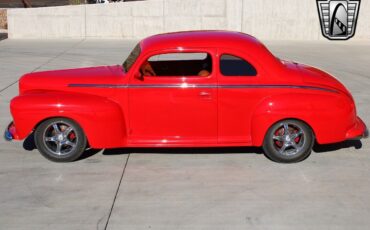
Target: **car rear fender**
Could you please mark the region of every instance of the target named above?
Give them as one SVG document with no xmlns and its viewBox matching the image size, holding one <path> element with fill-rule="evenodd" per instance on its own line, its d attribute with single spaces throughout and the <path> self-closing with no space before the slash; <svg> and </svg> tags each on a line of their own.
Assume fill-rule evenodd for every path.
<svg viewBox="0 0 370 230">
<path fill-rule="evenodd" d="M 119 105 L 113 101 L 103 97 L 93 95 L 68 92 L 46 91 L 40 91 L 25 94 L 14 98 L 11 102 L 11 111 L 16 129 L 18 139 L 23 139 L 29 135 L 42 121 L 52 118 L 61 117 L 72 119 L 80 125 L 84 131 L 92 148 L 110 148 L 119 147 L 123 145 L 127 138 L 126 127 L 123 113 Z"/>
<path fill-rule="evenodd" d="M 256 108 L 251 121 L 251 130 L 252 144 L 255 146 L 261 146 L 267 131 L 274 123 L 286 119 L 296 119 L 304 122 L 311 127 L 318 143 L 330 143 L 344 140 L 346 132 L 355 123 L 356 115 L 354 105 L 348 97 L 341 93 L 325 92 L 309 92 L 307 93 L 292 93 L 275 95 L 268 97 L 261 101 Z"/>
</svg>

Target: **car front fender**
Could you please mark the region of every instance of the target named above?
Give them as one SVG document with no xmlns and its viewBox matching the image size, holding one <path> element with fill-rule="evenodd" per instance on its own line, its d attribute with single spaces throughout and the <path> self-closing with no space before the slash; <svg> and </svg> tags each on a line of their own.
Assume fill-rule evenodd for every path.
<svg viewBox="0 0 370 230">
<path fill-rule="evenodd" d="M 124 115 L 119 105 L 113 101 L 106 98 L 94 95 L 84 94 L 69 92 L 47 91 L 36 91 L 21 95 L 14 98 L 11 102 L 10 107 L 16 129 L 17 139 L 23 139 L 29 135 L 41 122 L 50 118 L 61 117 L 72 119 L 80 125 L 84 131 L 91 148 L 109 148 L 120 147 L 127 139 L 127 135 Z"/>
</svg>

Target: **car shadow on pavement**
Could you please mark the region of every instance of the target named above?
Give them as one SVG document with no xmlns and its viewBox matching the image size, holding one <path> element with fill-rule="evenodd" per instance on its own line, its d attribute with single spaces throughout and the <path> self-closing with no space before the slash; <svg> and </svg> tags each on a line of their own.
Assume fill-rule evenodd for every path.
<svg viewBox="0 0 370 230">
<path fill-rule="evenodd" d="M 246 154 L 250 153 L 255 154 L 263 154 L 262 148 L 256 147 L 201 147 L 195 148 L 191 147 L 187 148 L 172 148 L 174 147 L 166 148 L 137 148 L 129 147 L 131 148 L 126 148 L 104 149 L 102 153 L 104 155 L 115 155 L 137 153 L 169 154 L 225 154 L 229 153 L 234 154 Z M 330 152 L 338 150 L 343 149 L 354 147 L 356 149 L 362 149 L 362 144 L 361 140 L 350 140 L 346 141 L 332 144 L 324 144 L 326 145 L 314 144 L 313 151 L 317 153 L 321 153 Z M 28 151 L 32 151 L 36 149 L 36 146 L 34 142 L 34 137 L 33 133 L 27 137 L 23 143 L 23 148 Z M 90 157 L 100 152 L 102 149 L 87 149 L 78 160 L 82 160 Z"/>
<path fill-rule="evenodd" d="M 187 148 L 124 148 L 110 149 L 106 149 L 101 153 L 104 155 L 117 155 L 121 154 L 142 153 L 165 154 L 251 154 L 263 154 L 262 148 L 256 147 L 214 147 L 194 148 L 191 147 Z M 359 140 L 350 140 L 346 141 L 332 144 L 321 145 L 317 144 L 314 145 L 313 150 L 316 153 L 323 153 L 336 151 L 342 149 L 350 148 L 361 149 L 362 147 L 362 142 Z"/>
<path fill-rule="evenodd" d="M 191 147 L 187 148 L 125 148 L 109 149 L 105 149 L 102 154 L 105 155 L 114 155 L 136 153 L 144 153 L 167 154 L 226 154 L 224 153 L 241 154 L 251 153 L 258 154 L 263 154 L 262 148 L 256 147 L 214 147 L 194 148 Z M 337 143 L 324 145 L 314 144 L 313 151 L 317 153 L 322 153 L 336 151 L 342 149 L 354 147 L 356 149 L 362 149 L 362 142 L 359 140 L 350 140 L 342 142 Z"/>
<path fill-rule="evenodd" d="M 317 153 L 322 153 L 334 151 L 338 150 L 343 149 L 354 147 L 356 149 L 360 149 L 362 148 L 362 144 L 361 140 L 347 140 L 347 141 L 330 144 L 321 145 L 319 144 L 315 144 L 313 148 L 313 150 Z"/>
<path fill-rule="evenodd" d="M 38 149 L 37 148 L 34 141 L 34 134 L 33 132 L 24 140 L 23 144 L 23 148 L 28 151 L 33 151 L 34 149 Z"/>
<path fill-rule="evenodd" d="M 262 149 L 257 147 L 202 147 L 197 147 L 199 148 L 193 147 L 184 148 L 179 147 L 175 148 L 171 147 L 167 148 L 160 148 L 157 147 L 153 148 L 125 148 L 109 149 L 105 149 L 103 152 L 104 155 L 117 155 L 121 154 L 142 153 L 167 154 L 223 154 L 227 153 L 238 154 L 252 153 L 257 154 L 263 154 Z"/>
</svg>

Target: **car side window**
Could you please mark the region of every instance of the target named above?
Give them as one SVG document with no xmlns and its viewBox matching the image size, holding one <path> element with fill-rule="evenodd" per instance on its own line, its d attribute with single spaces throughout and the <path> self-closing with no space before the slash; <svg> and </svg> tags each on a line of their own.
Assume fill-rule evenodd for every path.
<svg viewBox="0 0 370 230">
<path fill-rule="evenodd" d="M 255 76 L 257 75 L 257 71 L 254 66 L 242 58 L 233 55 L 227 54 L 222 54 L 220 60 L 220 70 L 222 75 L 225 76 L 247 76 L 245 77 L 251 76 Z"/>
<path fill-rule="evenodd" d="M 141 50 L 140 43 L 136 45 L 127 58 L 124 62 L 123 65 L 125 71 L 128 72 L 139 56 L 141 52 Z"/>
<path fill-rule="evenodd" d="M 199 76 L 205 77 L 209 76 L 212 72 L 212 59 L 210 54 L 203 52 L 197 53 L 169 53 L 156 55 L 152 56 L 145 62 L 144 62 L 140 68 L 141 73 L 145 76 L 154 76 L 159 77 L 164 76 L 168 77 Z"/>
</svg>

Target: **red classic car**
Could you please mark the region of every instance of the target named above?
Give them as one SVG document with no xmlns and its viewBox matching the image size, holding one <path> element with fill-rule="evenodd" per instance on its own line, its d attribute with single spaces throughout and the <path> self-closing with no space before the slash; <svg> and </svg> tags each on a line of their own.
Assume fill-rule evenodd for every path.
<svg viewBox="0 0 370 230">
<path fill-rule="evenodd" d="M 367 129 L 364 123 L 356 114 L 355 103 L 349 91 L 337 80 L 329 74 L 310 66 L 280 60 L 270 53 L 266 47 L 253 37 L 239 32 L 213 31 L 195 31 L 162 34 L 149 37 L 143 40 L 136 46 L 122 65 L 108 66 L 30 73 L 23 76 L 19 82 L 19 95 L 11 101 L 10 108 L 14 120 L 6 130 L 5 137 L 9 140 L 22 140 L 33 132 L 38 150 L 47 158 L 54 161 L 73 161 L 80 157 L 87 147 L 94 148 L 141 147 L 196 147 L 219 146 L 262 146 L 265 153 L 270 159 L 279 162 L 298 162 L 308 157 L 315 141 L 320 144 L 332 143 L 367 136 Z"/>
</svg>

